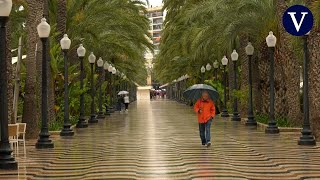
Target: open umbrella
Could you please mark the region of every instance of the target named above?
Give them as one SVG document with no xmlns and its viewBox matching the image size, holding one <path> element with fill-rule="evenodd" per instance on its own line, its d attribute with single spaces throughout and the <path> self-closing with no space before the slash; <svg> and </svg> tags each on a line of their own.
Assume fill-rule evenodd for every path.
<svg viewBox="0 0 320 180">
<path fill-rule="evenodd" d="M 207 91 L 211 99 L 216 103 L 217 103 L 219 98 L 219 94 L 218 94 L 217 90 L 210 86 L 205 84 L 196 84 L 190 87 L 183 93 L 183 97 L 190 100 L 197 100 L 201 98 L 202 94 L 203 91 Z"/>
<path fill-rule="evenodd" d="M 125 95 L 130 93 L 127 91 L 121 91 L 117 94 L 120 95 Z"/>
</svg>

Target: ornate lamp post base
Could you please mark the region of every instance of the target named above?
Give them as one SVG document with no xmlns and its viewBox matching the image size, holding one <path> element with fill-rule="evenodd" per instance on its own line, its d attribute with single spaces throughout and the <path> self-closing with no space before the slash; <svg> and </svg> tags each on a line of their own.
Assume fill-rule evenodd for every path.
<svg viewBox="0 0 320 180">
<path fill-rule="evenodd" d="M 233 121 L 241 121 L 241 118 L 238 112 L 234 112 L 236 113 L 233 113 L 232 120 Z"/>
<path fill-rule="evenodd" d="M 312 134 L 311 130 L 303 130 L 301 131 L 302 135 L 298 141 L 298 145 L 301 145 L 312 146 L 316 145 L 316 142 L 314 136 Z"/>
<path fill-rule="evenodd" d="M 10 154 L 11 154 L 11 151 L 8 155 L 8 159 L 2 158 L 0 161 L 0 169 L 7 170 L 16 170 L 18 169 L 18 165 L 16 161 L 15 162 L 14 158 L 12 158 Z"/>
<path fill-rule="evenodd" d="M 18 169 L 18 165 L 16 161 L 15 162 L 13 158 L 12 160 L 10 159 L 7 161 L 0 161 L 0 169 L 7 170 L 16 170 Z"/>
<path fill-rule="evenodd" d="M 111 114 L 110 110 L 108 109 L 107 109 L 105 114 L 106 116 L 110 116 Z"/>
<path fill-rule="evenodd" d="M 39 149 L 47 149 L 54 148 L 54 144 L 53 143 L 49 138 L 50 135 L 46 133 L 40 133 L 40 137 L 37 142 L 36 144 L 36 148 Z"/>
<path fill-rule="evenodd" d="M 230 116 L 227 110 L 225 109 L 223 109 L 221 116 L 222 117 L 230 117 Z"/>
<path fill-rule="evenodd" d="M 257 126 L 257 123 L 253 116 L 249 116 L 251 117 L 248 117 L 248 119 L 245 124 L 247 126 Z"/>
<path fill-rule="evenodd" d="M 280 132 L 278 127 L 277 126 L 275 122 L 270 122 L 268 125 L 268 126 L 265 131 L 266 134 L 278 134 Z"/>
<path fill-rule="evenodd" d="M 14 158 L 13 159 L 12 154 L 11 156 L 12 151 L 10 147 L 9 143 L 1 144 L 2 147 L 1 148 L 0 169 L 9 170 L 14 170 L 18 169 L 18 165 Z"/>
<path fill-rule="evenodd" d="M 80 116 L 78 123 L 77 122 L 76 128 L 87 128 L 88 127 L 88 123 L 87 123 L 85 118 L 81 117 Z"/>
<path fill-rule="evenodd" d="M 97 120 L 95 115 L 91 115 L 91 116 L 88 122 L 91 123 L 98 123 L 98 118 Z"/>
<path fill-rule="evenodd" d="M 71 128 L 71 124 L 65 124 L 64 127 L 60 133 L 60 136 L 73 136 L 74 134 L 73 130 Z"/>
<path fill-rule="evenodd" d="M 105 119 L 105 114 L 102 112 L 98 112 L 97 119 Z"/>
<path fill-rule="evenodd" d="M 114 113 L 115 111 L 113 107 L 109 107 L 108 109 L 109 113 Z"/>
</svg>

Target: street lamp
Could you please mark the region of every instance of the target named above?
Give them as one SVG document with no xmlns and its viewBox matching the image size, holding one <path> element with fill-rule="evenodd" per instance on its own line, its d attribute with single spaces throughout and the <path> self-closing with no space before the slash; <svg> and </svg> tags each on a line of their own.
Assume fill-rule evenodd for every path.
<svg viewBox="0 0 320 180">
<path fill-rule="evenodd" d="M 91 113 L 89 121 L 89 123 L 96 123 L 99 121 L 96 119 L 95 108 L 95 95 L 94 78 L 94 67 L 96 59 L 96 57 L 93 53 L 92 51 L 88 58 L 89 60 L 89 62 L 91 66 L 91 77 L 90 81 L 91 85 Z"/>
<path fill-rule="evenodd" d="M 109 89 L 110 102 L 110 106 L 109 109 L 110 107 L 110 112 L 113 113 L 114 111 L 114 106 L 113 108 L 114 103 L 113 98 L 114 94 L 112 90 L 112 86 L 114 81 L 113 78 L 113 72 L 112 74 L 113 70 L 113 66 L 111 65 L 109 65 L 108 70 L 108 71 L 110 74 Z"/>
<path fill-rule="evenodd" d="M 116 68 L 114 66 L 112 69 L 113 83 L 113 87 L 115 84 L 115 76 L 117 72 Z M 113 89 L 113 104 L 114 102 L 113 106 L 115 106 L 117 102 L 116 101 L 116 97 L 117 97 L 116 93 L 115 88 L 111 88 Z"/>
<path fill-rule="evenodd" d="M 9 18 L 10 13 L 12 8 L 12 0 L 5 0 L 0 3 L 0 118 L 1 137 L 0 146 L 0 169 L 8 169 L 15 170 L 19 167 L 17 163 L 12 155 L 12 150 L 10 146 L 8 134 L 8 101 L 7 90 L 8 90 L 7 59 L 6 61 L 7 56 L 6 52 L 7 50 L 6 43 L 6 24 Z"/>
<path fill-rule="evenodd" d="M 228 60 L 226 56 L 224 56 L 221 61 L 223 66 L 224 72 L 224 109 L 222 111 L 221 117 L 229 117 L 229 115 L 227 109 L 227 100 L 226 102 L 227 95 L 226 93 L 227 89 L 226 91 L 227 78 L 226 67 L 228 64 Z"/>
<path fill-rule="evenodd" d="M 270 109 L 269 120 L 268 125 L 265 131 L 265 133 L 271 134 L 275 134 L 279 133 L 279 128 L 278 130 L 277 124 L 275 120 L 275 112 L 274 103 L 275 99 L 274 86 L 274 53 L 277 40 L 278 39 L 274 36 L 272 31 L 270 31 L 269 34 L 266 39 L 266 42 L 269 49 L 270 65 L 270 105 Z"/>
<path fill-rule="evenodd" d="M 201 68 L 201 80 L 203 84 L 204 82 L 204 74 L 206 70 L 206 69 L 203 65 Z"/>
<path fill-rule="evenodd" d="M 102 80 L 103 70 L 104 62 L 101 57 L 100 57 L 97 62 L 97 64 L 99 71 L 99 110 L 97 118 L 100 119 L 104 119 L 105 117 L 104 112 L 103 114 L 102 98 L 103 98 L 102 95 L 102 85 L 103 81 Z"/>
<path fill-rule="evenodd" d="M 206 66 L 206 70 L 209 71 L 213 68 L 212 67 L 209 62 Z"/>
<path fill-rule="evenodd" d="M 254 52 L 254 48 L 251 43 L 252 42 L 248 42 L 248 44 L 245 49 L 246 53 L 248 57 L 248 61 L 249 75 L 249 106 L 248 115 L 248 119 L 246 123 L 247 126 L 257 126 L 257 123 L 254 117 L 253 109 L 253 105 L 252 88 L 252 57 Z"/>
<path fill-rule="evenodd" d="M 238 90 L 237 79 L 237 63 L 239 56 L 239 55 L 236 50 L 233 50 L 232 55 L 231 53 L 231 58 L 233 62 L 234 68 L 234 91 L 237 90 Z M 241 121 L 241 120 L 238 110 L 238 100 L 235 94 L 234 95 L 235 91 L 233 94 L 234 103 L 233 106 L 233 112 L 232 121 Z"/>
<path fill-rule="evenodd" d="M 47 23 L 45 18 L 42 18 L 40 23 L 37 27 L 38 34 L 42 42 L 42 89 L 41 108 L 42 122 L 41 131 L 39 135 L 39 138 L 36 144 L 36 148 L 40 149 L 49 148 L 53 148 L 54 146 L 53 142 L 49 139 L 50 133 L 49 135 L 48 126 L 48 85 L 47 81 L 48 77 L 48 69 L 47 50 L 48 52 L 47 45 L 47 41 L 50 34 L 51 26 Z"/>
<path fill-rule="evenodd" d="M 86 119 L 84 113 L 84 95 L 83 90 L 84 86 L 84 82 L 83 82 L 85 74 L 84 73 L 84 66 L 83 61 L 86 53 L 86 49 L 84 48 L 82 44 L 81 43 L 77 50 L 77 53 L 80 60 L 80 87 L 81 91 L 80 98 L 80 114 L 79 119 L 77 123 L 76 128 L 87 128 L 88 126 L 88 122 L 87 124 Z"/>
<path fill-rule="evenodd" d="M 74 134 L 73 130 L 71 129 L 71 125 L 69 117 L 69 99 L 68 80 L 68 68 L 67 55 L 68 51 L 70 48 L 71 44 L 71 40 L 69 39 L 67 34 L 64 34 L 64 36 L 61 40 L 60 42 L 61 48 L 63 52 L 64 58 L 64 123 L 62 131 L 60 132 L 60 136 L 73 136 Z"/>
<path fill-rule="evenodd" d="M 215 70 L 215 80 L 217 80 L 218 69 L 219 67 L 219 63 L 216 59 L 215 62 L 214 61 L 213 66 Z"/>
<path fill-rule="evenodd" d="M 104 64 L 103 68 L 105 72 L 105 80 L 107 81 L 107 85 L 105 91 L 105 103 L 106 113 L 104 114 L 109 115 L 110 115 L 110 114 L 108 103 L 107 101 L 108 97 L 107 99 L 108 95 L 108 90 L 110 81 L 109 80 L 109 73 L 108 69 L 110 65 L 109 64 L 106 60 L 106 62 Z"/>
<path fill-rule="evenodd" d="M 301 145 L 309 145 L 311 146 L 316 145 L 315 137 L 312 135 L 312 131 L 310 126 L 309 117 L 309 104 L 308 85 L 308 72 L 309 60 L 309 56 L 307 44 L 308 37 L 309 33 L 308 33 L 303 37 L 304 43 L 304 60 L 303 64 L 304 68 L 303 73 L 303 107 L 304 117 L 303 128 L 301 132 L 302 135 L 298 141 L 298 144 Z"/>
</svg>

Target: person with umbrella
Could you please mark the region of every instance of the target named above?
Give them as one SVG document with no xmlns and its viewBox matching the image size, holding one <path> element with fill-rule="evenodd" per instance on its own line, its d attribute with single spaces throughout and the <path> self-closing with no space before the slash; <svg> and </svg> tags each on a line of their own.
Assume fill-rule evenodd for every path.
<svg viewBox="0 0 320 180">
<path fill-rule="evenodd" d="M 211 140 L 210 131 L 212 121 L 216 114 L 216 110 L 214 102 L 218 102 L 219 98 L 219 94 L 216 89 L 211 86 L 204 84 L 196 84 L 186 89 L 183 94 L 184 98 L 192 101 L 196 101 L 196 104 L 194 105 L 194 109 L 198 116 L 199 129 L 201 141 L 202 141 L 202 145 L 206 145 L 208 148 L 211 144 Z"/>
<path fill-rule="evenodd" d="M 210 130 L 212 121 L 215 116 L 215 107 L 214 103 L 210 98 L 209 94 L 207 91 L 203 91 L 202 93 L 202 97 L 199 99 L 197 101 L 194 107 L 195 112 L 197 113 L 198 119 L 200 136 L 202 144 L 202 145 L 206 145 L 208 147 L 212 146 L 211 145 L 211 134 Z"/>
<path fill-rule="evenodd" d="M 129 105 L 130 101 L 128 94 L 127 93 L 124 97 L 125 110 L 127 113 Z"/>
</svg>

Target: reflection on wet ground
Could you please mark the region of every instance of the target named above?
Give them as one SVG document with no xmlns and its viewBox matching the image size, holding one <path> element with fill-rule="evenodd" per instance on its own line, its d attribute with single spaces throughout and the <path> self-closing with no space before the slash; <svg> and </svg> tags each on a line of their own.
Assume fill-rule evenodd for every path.
<svg viewBox="0 0 320 180">
<path fill-rule="evenodd" d="M 212 129 L 212 146 L 208 149 L 201 146 L 196 118 L 191 108 L 185 105 L 163 100 L 157 101 L 132 103 L 129 113 L 116 113 L 104 120 L 100 120 L 99 124 L 90 125 L 87 129 L 77 129 L 74 137 L 69 138 L 53 137 L 55 148 L 51 150 L 38 150 L 34 148 L 35 141 L 27 141 L 27 156 L 19 155 L 19 171 L 0 171 L 0 180 L 30 179 L 48 180 L 53 179 L 59 180 L 70 179 L 78 180 L 87 179 L 211 179 L 270 179 L 274 180 L 297 179 L 320 179 L 320 147 L 302 147 L 297 145 L 298 134 L 267 135 L 262 132 L 245 126 L 239 123 L 219 118 L 215 118 Z"/>
</svg>

